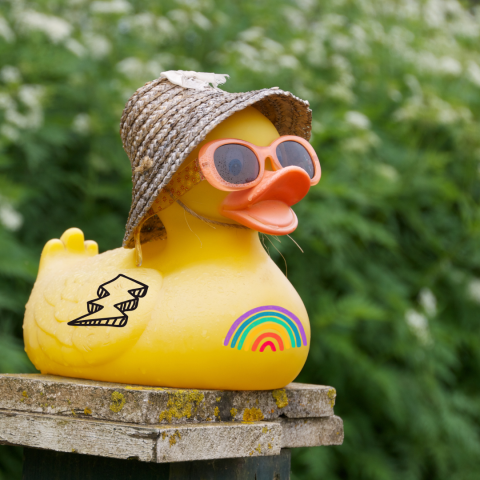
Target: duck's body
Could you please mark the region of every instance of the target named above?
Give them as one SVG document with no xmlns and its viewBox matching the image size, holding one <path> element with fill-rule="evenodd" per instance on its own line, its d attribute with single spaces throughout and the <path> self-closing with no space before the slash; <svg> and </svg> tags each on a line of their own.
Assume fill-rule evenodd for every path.
<svg viewBox="0 0 480 480">
<path fill-rule="evenodd" d="M 215 258 L 203 258 L 187 267 L 173 268 L 162 274 L 155 268 L 135 267 L 133 251 L 121 248 L 69 264 L 60 257 L 69 255 L 68 251 L 52 258 L 40 274 L 27 308 L 25 334 L 27 351 L 34 364 L 44 373 L 115 382 L 184 388 L 237 389 L 271 389 L 283 387 L 298 375 L 306 359 L 308 346 L 272 352 L 271 348 L 253 352 L 251 341 L 248 350 L 233 348 L 224 341 L 234 321 L 246 312 L 260 306 L 280 306 L 294 313 L 304 325 L 308 344 L 310 340 L 307 314 L 300 298 L 293 287 L 265 252 L 255 232 L 230 232 L 235 241 L 229 251 L 216 252 Z M 148 292 L 139 302 L 138 308 L 128 314 L 128 321 L 135 329 L 96 326 L 74 328 L 66 322 L 87 313 L 86 301 L 97 298 L 97 286 L 116 277 L 120 273 L 148 285 Z M 198 232 L 204 248 L 208 249 L 209 238 Z M 155 261 L 162 262 L 161 252 Z M 73 231 L 69 236 L 81 234 Z"/>
<path fill-rule="evenodd" d="M 39 275 L 26 309 L 24 332 L 26 350 L 34 365 L 44 373 L 106 381 L 169 387 L 248 390 L 282 388 L 296 377 L 306 361 L 310 342 L 310 331 L 307 313 L 297 292 L 262 247 L 258 232 L 248 229 L 215 227 L 187 214 L 179 205 L 174 204 L 158 214 L 168 233 L 167 239 L 149 242 L 143 246 L 143 266 L 136 267 L 134 250 L 121 248 L 97 255 L 95 242 L 85 242 L 79 229 L 69 229 L 60 239 L 48 242 L 42 254 Z M 228 136 L 267 145 L 279 135 L 271 123 L 258 112 L 242 111 L 217 127 L 206 140 Z M 195 205 L 198 213 L 221 220 L 217 203 L 227 195 L 202 182 L 182 197 L 184 204 Z M 128 317 L 124 326 L 80 325 L 74 321 L 119 315 L 118 304 L 135 298 L 122 313 Z M 91 304 L 104 307 L 95 313 Z"/>
</svg>

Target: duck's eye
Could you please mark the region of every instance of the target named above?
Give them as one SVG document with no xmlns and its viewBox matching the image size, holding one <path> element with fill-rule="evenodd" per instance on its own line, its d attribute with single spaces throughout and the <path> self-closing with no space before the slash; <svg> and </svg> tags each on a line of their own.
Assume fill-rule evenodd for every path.
<svg viewBox="0 0 480 480">
<path fill-rule="evenodd" d="M 260 168 L 258 160 L 253 151 L 243 145 L 235 144 L 226 144 L 217 148 L 214 154 L 214 160 L 217 171 L 221 178 L 227 182 L 232 184 L 239 185 L 252 182 L 258 177 Z"/>
<path fill-rule="evenodd" d="M 232 175 L 237 176 L 242 170 L 242 165 L 243 167 L 241 160 L 237 159 L 233 159 L 229 161 L 228 166 L 229 171 Z"/>
</svg>

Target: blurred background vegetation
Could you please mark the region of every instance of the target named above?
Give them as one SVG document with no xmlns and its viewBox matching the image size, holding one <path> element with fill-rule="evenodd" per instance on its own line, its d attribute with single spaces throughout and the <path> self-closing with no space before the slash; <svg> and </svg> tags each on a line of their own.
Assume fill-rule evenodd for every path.
<svg viewBox="0 0 480 480">
<path fill-rule="evenodd" d="M 306 253 L 302 253 L 287 238 L 278 245 L 288 264 L 288 276 L 306 303 L 313 327 L 311 353 L 299 381 L 333 385 L 338 391 L 336 411 L 345 421 L 345 445 L 294 451 L 293 479 L 362 480 L 478 479 L 480 475 L 480 15 L 477 4 L 451 0 L 187 0 L 36 0 L 1 0 L 0 9 L 0 372 L 34 371 L 23 351 L 21 324 L 25 305 L 34 281 L 42 246 L 71 226 L 78 226 L 104 250 L 120 247 L 131 198 L 131 170 L 118 133 L 122 107 L 135 89 L 170 68 L 230 74 L 227 91 L 244 91 L 276 85 L 310 101 L 314 117 L 312 142 L 322 162 L 324 177 L 297 209 L 299 227 L 293 236 Z M 0 479 L 20 479 L 21 450 L 0 446 Z M 272 247 L 269 252 L 283 270 L 283 260 Z"/>
</svg>

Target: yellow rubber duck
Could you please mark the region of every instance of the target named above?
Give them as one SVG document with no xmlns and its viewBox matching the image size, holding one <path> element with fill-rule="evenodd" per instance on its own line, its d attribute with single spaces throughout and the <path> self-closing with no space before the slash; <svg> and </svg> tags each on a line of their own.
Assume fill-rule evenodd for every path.
<svg viewBox="0 0 480 480">
<path fill-rule="evenodd" d="M 37 280 L 27 305 L 24 324 L 25 349 L 32 362 L 42 373 L 121 383 L 168 387 L 234 390 L 264 390 L 281 388 L 295 379 L 306 361 L 310 343 L 310 330 L 307 312 L 296 291 L 262 246 L 258 231 L 292 231 L 296 225 L 296 217 L 289 205 L 305 195 L 310 187 L 312 177 L 295 165 L 276 170 L 272 157 L 267 155 L 262 179 L 255 187 L 236 191 L 220 190 L 204 178 L 180 196 L 175 194 L 175 186 L 168 188 L 184 172 L 194 171 L 208 146 L 225 139 L 236 139 L 258 147 L 260 153 L 281 137 L 275 125 L 255 107 L 247 105 L 231 114 L 216 125 L 190 153 L 157 199 L 149 211 L 156 213 L 167 233 L 166 238 L 157 238 L 133 248 L 120 248 L 99 254 L 96 242 L 84 240 L 82 231 L 72 227 L 58 239 L 48 241 L 42 252 Z M 251 199 L 262 195 L 266 213 Z M 241 226 L 242 222 L 251 228 L 230 228 L 224 224 Z M 139 268 L 139 249 L 144 260 Z M 252 222 L 265 226 L 254 229 Z M 245 220 L 251 208 L 253 216 Z M 288 188 L 289 179 L 296 187 Z"/>
</svg>

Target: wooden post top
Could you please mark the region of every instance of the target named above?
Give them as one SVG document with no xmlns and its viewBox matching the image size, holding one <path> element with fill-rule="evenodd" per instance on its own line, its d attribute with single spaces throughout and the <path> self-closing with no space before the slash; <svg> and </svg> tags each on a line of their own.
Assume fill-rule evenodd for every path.
<svg viewBox="0 0 480 480">
<path fill-rule="evenodd" d="M 270 391 L 228 391 L 162 388 L 110 383 L 36 374 L 0 375 L 0 443 L 10 444 L 118 458 L 133 458 L 153 462 L 171 462 L 249 456 L 278 455 L 281 448 L 322 445 L 337 445 L 343 442 L 343 422 L 333 414 L 336 392 L 332 387 L 293 383 L 282 389 Z"/>
<path fill-rule="evenodd" d="M 332 387 L 297 383 L 290 384 L 283 389 L 264 391 L 226 391 L 164 388 L 109 383 L 63 377 L 34 374 L 0 375 L 0 409 L 73 417 L 115 421 L 146 425 L 160 424 L 209 423 L 273 420 L 283 416 L 289 418 L 306 418 L 332 416 L 335 402 L 336 392 Z"/>
</svg>

